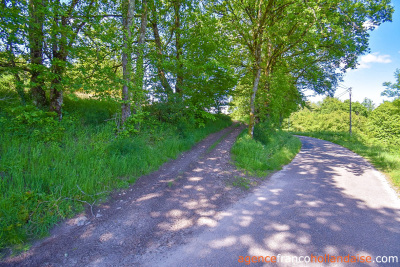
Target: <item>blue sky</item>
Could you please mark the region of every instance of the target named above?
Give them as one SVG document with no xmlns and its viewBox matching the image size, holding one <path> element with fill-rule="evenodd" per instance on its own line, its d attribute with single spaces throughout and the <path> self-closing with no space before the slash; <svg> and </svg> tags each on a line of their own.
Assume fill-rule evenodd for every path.
<svg viewBox="0 0 400 267">
<path fill-rule="evenodd" d="M 376 29 L 370 33 L 370 53 L 364 55 L 359 58 L 360 65 L 354 70 L 349 70 L 345 75 L 342 85 L 346 87 L 352 87 L 353 92 L 352 96 L 352 100 L 361 102 L 366 97 L 372 99 L 377 106 L 384 101 L 389 99 L 380 95 L 384 88 L 382 85 L 383 82 L 395 82 L 394 73 L 397 67 L 400 69 L 400 0 L 391 0 L 395 10 L 393 15 L 392 22 L 387 22 L 382 24 Z M 314 102 L 321 100 L 324 97 L 319 96 L 315 97 L 309 97 L 308 99 Z M 335 96 L 340 95 L 345 89 L 338 88 L 336 92 Z M 339 98 L 342 100 L 348 99 L 348 93 Z"/>
</svg>

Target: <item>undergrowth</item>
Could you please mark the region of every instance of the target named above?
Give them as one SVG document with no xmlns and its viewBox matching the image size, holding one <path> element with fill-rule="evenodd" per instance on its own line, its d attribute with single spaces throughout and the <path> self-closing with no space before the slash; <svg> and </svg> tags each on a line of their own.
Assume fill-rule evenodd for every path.
<svg viewBox="0 0 400 267">
<path fill-rule="evenodd" d="M 247 130 L 244 130 L 238 137 L 231 151 L 236 166 L 247 171 L 252 175 L 260 176 L 265 176 L 270 172 L 281 169 L 282 166 L 288 164 L 299 151 L 301 147 L 301 143 L 299 139 L 285 132 L 271 129 L 265 124 L 258 124 L 254 131 L 254 140 L 247 134 Z"/>
<path fill-rule="evenodd" d="M 181 120 L 179 125 L 158 120 L 150 115 L 141 126 L 140 132 L 132 135 L 116 136 L 114 116 L 120 105 L 106 101 L 87 100 L 65 100 L 65 117 L 61 123 L 53 119 L 54 114 L 42 111 L 32 106 L 21 106 L 16 108 L 11 104 L 4 103 L 0 109 L 0 192 L 0 250 L 22 244 L 31 239 L 47 235 L 48 231 L 54 224 L 83 210 L 85 204 L 94 205 L 105 199 L 113 189 L 126 187 L 134 182 L 138 177 L 156 170 L 165 162 L 178 156 L 181 152 L 189 149 L 196 143 L 211 133 L 229 126 L 232 122 L 228 116 L 216 115 L 211 118 L 202 118 L 200 127 L 191 121 L 190 117 Z"/>
</svg>

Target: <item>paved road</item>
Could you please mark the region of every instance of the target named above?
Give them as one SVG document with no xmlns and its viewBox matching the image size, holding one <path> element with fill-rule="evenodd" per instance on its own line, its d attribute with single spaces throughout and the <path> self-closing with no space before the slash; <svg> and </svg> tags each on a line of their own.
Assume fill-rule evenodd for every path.
<svg viewBox="0 0 400 267">
<path fill-rule="evenodd" d="M 141 265 L 148 266 L 248 266 L 238 262 L 239 256 L 279 256 L 279 261 L 287 261 L 286 256 L 321 256 L 326 254 L 337 256 L 370 256 L 373 262 L 377 256 L 396 256 L 400 259 L 400 200 L 387 183 L 382 175 L 371 167 L 363 158 L 340 146 L 324 141 L 307 137 L 300 137 L 303 144 L 301 151 L 292 162 L 281 171 L 275 174 L 252 194 L 238 202 L 225 212 L 220 213 L 216 226 L 191 239 L 188 244 L 182 245 L 160 254 L 154 254 L 144 257 Z M 400 263 L 380 264 L 372 262 L 369 266 L 400 266 Z M 278 266 L 304 266 L 304 262 L 296 264 L 280 262 Z M 332 266 L 359 266 L 364 264 L 337 263 Z M 249 266 L 259 266 L 263 264 L 253 263 Z M 318 263 L 319 266 L 328 264 Z"/>
</svg>

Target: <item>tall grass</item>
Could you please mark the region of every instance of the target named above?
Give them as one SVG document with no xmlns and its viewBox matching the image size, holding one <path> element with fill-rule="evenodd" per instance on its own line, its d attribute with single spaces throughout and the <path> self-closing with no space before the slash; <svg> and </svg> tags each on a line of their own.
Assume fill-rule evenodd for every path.
<svg viewBox="0 0 400 267">
<path fill-rule="evenodd" d="M 109 103 L 90 100 L 66 103 L 66 118 L 61 137 L 55 141 L 41 141 L 29 135 L 20 135 L 12 131 L 0 131 L 0 249 L 25 242 L 30 239 L 46 235 L 51 227 L 61 219 L 68 217 L 82 210 L 84 203 L 94 204 L 106 198 L 109 192 L 117 188 L 125 187 L 134 182 L 140 176 L 155 170 L 162 164 L 186 150 L 208 135 L 230 125 L 232 121 L 226 116 L 216 116 L 216 120 L 206 120 L 205 126 L 200 128 L 195 127 L 187 128 L 183 134 L 176 126 L 165 123 L 161 123 L 153 128 L 145 129 L 139 134 L 129 137 L 116 137 L 113 124 L 105 121 L 117 107 Z M 0 110 L 0 124 L 5 122 L 5 113 Z M 85 105 L 89 105 L 90 115 L 85 113 Z"/>
<path fill-rule="evenodd" d="M 390 177 L 393 184 L 399 191 L 400 187 L 400 147 L 387 146 L 385 143 L 380 142 L 377 139 L 371 138 L 359 133 L 354 133 L 351 135 L 347 132 L 333 132 L 325 131 L 323 132 L 292 132 L 295 134 L 309 136 L 329 141 L 341 145 L 366 158 L 378 169 L 384 172 Z"/>
<path fill-rule="evenodd" d="M 301 147 L 301 143 L 299 139 L 285 132 L 268 129 L 265 125 L 261 125 L 255 129 L 254 140 L 247 134 L 245 130 L 239 135 L 231 151 L 233 155 L 233 159 L 236 165 L 236 166 L 249 172 L 250 174 L 258 176 L 264 176 L 273 171 L 281 169 L 282 166 L 289 163 L 299 151 Z"/>
</svg>

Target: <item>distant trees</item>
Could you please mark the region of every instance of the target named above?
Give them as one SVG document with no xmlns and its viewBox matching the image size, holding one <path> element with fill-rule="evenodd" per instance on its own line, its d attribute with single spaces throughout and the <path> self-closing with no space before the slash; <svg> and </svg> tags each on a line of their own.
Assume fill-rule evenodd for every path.
<svg viewBox="0 0 400 267">
<path fill-rule="evenodd" d="M 363 103 L 355 102 L 352 103 L 352 119 L 354 132 L 379 141 L 389 146 L 400 146 L 400 99 L 397 99 L 392 102 L 386 101 L 371 111 L 373 105 L 372 100 L 364 99 Z M 327 131 L 330 132 L 348 132 L 349 126 L 349 100 L 341 101 L 335 98 L 326 97 L 321 103 L 313 104 L 311 109 L 306 107 L 299 111 L 294 113 L 290 117 L 290 130 L 294 131 L 315 132 Z M 367 108 L 364 104 L 368 103 Z"/>
<path fill-rule="evenodd" d="M 321 131 L 344 132 L 349 132 L 349 101 L 340 101 L 338 98 L 326 97 L 323 101 L 317 104 L 307 105 L 310 107 L 306 107 L 299 111 L 294 113 L 290 117 L 290 129 L 296 131 Z M 365 131 L 367 124 L 367 119 L 368 113 L 366 108 L 358 102 L 352 102 L 352 125 L 354 132 L 360 132 Z"/>
<path fill-rule="evenodd" d="M 400 69 L 396 69 L 394 77 L 395 75 L 396 82 L 394 83 L 388 82 L 384 82 L 383 85 L 387 88 L 380 94 L 383 96 L 392 97 L 397 98 L 395 97 L 400 97 Z"/>
<path fill-rule="evenodd" d="M 369 112 L 373 111 L 375 109 L 375 105 L 373 101 L 372 100 L 368 98 L 364 98 L 363 102 L 361 103 L 367 110 Z"/>
</svg>

